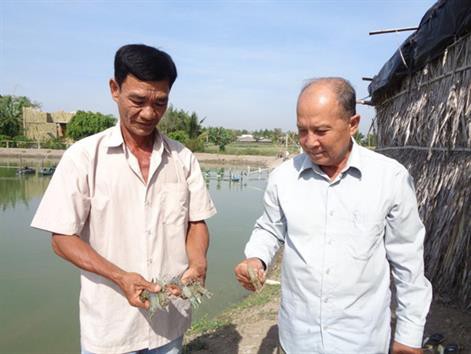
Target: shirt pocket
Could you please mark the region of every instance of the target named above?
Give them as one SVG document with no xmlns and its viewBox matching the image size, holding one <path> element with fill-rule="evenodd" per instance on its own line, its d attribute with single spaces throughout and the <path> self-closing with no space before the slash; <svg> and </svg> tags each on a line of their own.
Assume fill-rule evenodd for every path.
<svg viewBox="0 0 471 354">
<path fill-rule="evenodd" d="M 352 223 L 351 231 L 348 244 L 350 253 L 354 259 L 361 260 L 369 260 L 377 248 L 381 243 L 384 233 L 384 220 L 379 220 L 375 221 L 371 220 L 366 220 L 360 221 L 354 220 Z"/>
<path fill-rule="evenodd" d="M 185 224 L 188 220 L 188 208 L 189 196 L 187 184 L 177 183 L 165 183 L 162 188 L 162 201 L 161 205 L 162 209 L 162 223 L 168 225 L 178 225 Z"/>
</svg>

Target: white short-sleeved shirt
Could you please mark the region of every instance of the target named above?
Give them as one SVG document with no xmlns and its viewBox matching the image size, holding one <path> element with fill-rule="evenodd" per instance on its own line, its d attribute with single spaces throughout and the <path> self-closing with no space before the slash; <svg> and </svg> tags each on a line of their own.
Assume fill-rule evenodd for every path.
<svg viewBox="0 0 471 354">
<path fill-rule="evenodd" d="M 119 125 L 79 141 L 65 152 L 50 182 L 32 222 L 33 227 L 59 234 L 76 235 L 89 244 L 102 256 L 126 271 L 139 273 L 148 280 L 155 278 L 167 280 L 180 275 L 188 268 L 188 262 L 185 245 L 188 222 L 203 220 L 214 215 L 216 211 L 205 185 L 198 162 L 193 154 L 184 146 L 157 133 L 152 153 L 147 185 L 142 177 L 136 157 L 125 146 Z M 80 312 L 81 338 L 82 348 L 95 353 L 120 353 L 161 346 L 182 335 L 191 323 L 191 310 L 188 301 L 179 299 L 172 300 L 167 311 L 158 311 L 151 320 L 142 309 L 132 307 L 116 284 L 96 274 L 81 270 Z"/>
</svg>

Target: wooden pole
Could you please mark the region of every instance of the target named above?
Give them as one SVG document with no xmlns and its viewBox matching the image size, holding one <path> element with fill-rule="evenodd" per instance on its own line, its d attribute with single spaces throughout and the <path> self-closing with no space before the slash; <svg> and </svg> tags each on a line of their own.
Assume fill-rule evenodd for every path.
<svg viewBox="0 0 471 354">
<path fill-rule="evenodd" d="M 408 31 L 414 31 L 418 29 L 418 27 L 407 27 L 405 28 L 389 29 L 373 31 L 369 32 L 369 35 L 376 35 L 381 34 L 392 33 Z"/>
</svg>

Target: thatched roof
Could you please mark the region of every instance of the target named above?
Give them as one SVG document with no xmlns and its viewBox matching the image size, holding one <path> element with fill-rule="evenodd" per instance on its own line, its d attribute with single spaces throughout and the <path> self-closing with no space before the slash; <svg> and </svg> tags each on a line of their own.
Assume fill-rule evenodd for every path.
<svg viewBox="0 0 471 354">
<path fill-rule="evenodd" d="M 378 137 L 378 145 L 377 150 L 400 161 L 408 168 L 415 180 L 420 213 L 427 230 L 425 245 L 425 263 L 427 276 L 433 283 L 435 294 L 457 299 L 464 308 L 471 309 L 471 34 L 471 30 L 446 47 L 440 54 L 417 70 L 409 73 L 389 88 L 380 92 L 374 101 L 377 114 L 375 119 Z M 471 8 L 467 15 L 471 16 Z"/>
</svg>

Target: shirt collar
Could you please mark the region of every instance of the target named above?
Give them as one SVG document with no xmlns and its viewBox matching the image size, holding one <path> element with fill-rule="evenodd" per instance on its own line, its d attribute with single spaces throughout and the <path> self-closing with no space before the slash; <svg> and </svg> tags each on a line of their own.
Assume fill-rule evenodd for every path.
<svg viewBox="0 0 471 354">
<path fill-rule="evenodd" d="M 342 171 L 343 174 L 349 171 L 356 170 L 361 178 L 361 169 L 362 171 L 361 162 L 360 149 L 354 138 L 352 136 L 352 148 L 346 165 Z M 320 174 L 324 174 L 321 169 L 318 165 L 312 162 L 312 161 L 306 153 L 303 153 L 304 157 L 299 169 L 299 176 L 306 170 L 311 169 L 315 172 Z"/>
<path fill-rule="evenodd" d="M 107 138 L 106 143 L 105 143 L 107 147 L 118 147 L 122 145 L 124 141 L 121 131 L 119 121 L 118 122 L 115 126 L 110 129 L 110 133 Z"/>
<path fill-rule="evenodd" d="M 106 142 L 106 146 L 111 148 L 116 147 L 120 147 L 124 142 L 124 138 L 123 138 L 119 122 L 115 126 L 111 128 L 110 133 Z M 156 134 L 154 142 L 153 151 L 154 151 L 160 154 L 164 151 L 170 154 L 170 149 L 163 135 L 156 128 Z"/>
</svg>

